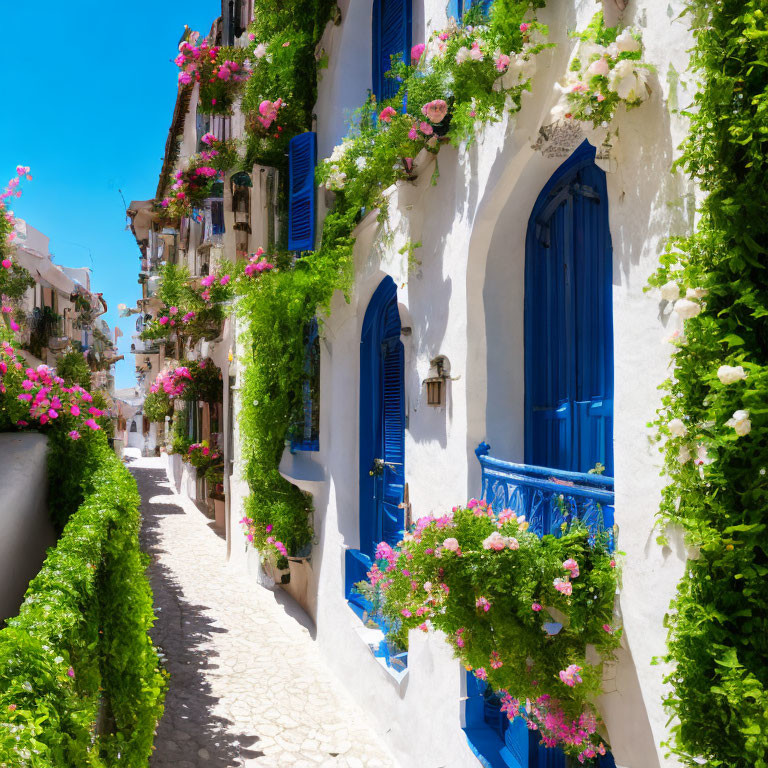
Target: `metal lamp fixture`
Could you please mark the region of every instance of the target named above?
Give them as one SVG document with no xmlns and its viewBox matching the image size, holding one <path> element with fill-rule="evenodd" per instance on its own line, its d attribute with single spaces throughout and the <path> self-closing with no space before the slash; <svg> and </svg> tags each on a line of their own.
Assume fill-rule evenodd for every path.
<svg viewBox="0 0 768 768">
<path fill-rule="evenodd" d="M 450 364 L 447 358 L 441 355 L 430 361 L 430 370 L 431 376 L 424 380 L 424 384 L 426 385 L 427 405 L 433 407 L 443 407 L 446 405 L 447 387 L 447 382 L 451 380 L 450 373 Z"/>
</svg>

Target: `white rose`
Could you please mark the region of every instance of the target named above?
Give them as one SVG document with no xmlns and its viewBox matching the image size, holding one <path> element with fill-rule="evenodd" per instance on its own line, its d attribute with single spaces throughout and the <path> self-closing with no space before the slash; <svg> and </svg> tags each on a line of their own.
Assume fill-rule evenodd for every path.
<svg viewBox="0 0 768 768">
<path fill-rule="evenodd" d="M 728 385 L 747 378 L 747 373 L 744 371 L 743 366 L 737 366 L 721 365 L 717 371 L 717 375 L 721 383 Z"/>
<path fill-rule="evenodd" d="M 330 190 L 338 190 L 342 189 L 346 181 L 347 176 L 345 172 L 340 171 L 338 168 L 334 167 L 324 185 Z"/>
<path fill-rule="evenodd" d="M 631 30 L 625 28 L 617 38 L 613 44 L 619 53 L 628 53 L 639 52 L 641 49 L 641 43 L 631 34 Z"/>
<path fill-rule="evenodd" d="M 688 299 L 679 299 L 674 306 L 674 311 L 684 320 L 692 318 L 698 315 L 701 311 L 701 306 L 697 303 Z"/>
<path fill-rule="evenodd" d="M 733 417 L 726 422 L 726 426 L 732 427 L 738 436 L 746 436 L 751 430 L 751 422 L 749 418 L 749 412 L 745 410 L 738 410 L 733 413 Z"/>
<path fill-rule="evenodd" d="M 457 53 L 455 57 L 456 63 L 460 65 L 469 59 L 470 55 L 470 51 L 466 46 L 462 46 Z"/>
<path fill-rule="evenodd" d="M 355 163 L 356 166 L 358 170 L 363 170 L 367 165 L 367 158 L 361 156 L 361 157 L 356 158 Z"/>
<path fill-rule="evenodd" d="M 691 299 L 699 299 L 703 298 L 708 294 L 707 290 L 700 287 L 696 288 L 691 288 L 687 289 L 686 294 L 686 298 Z"/>
<path fill-rule="evenodd" d="M 672 435 L 678 437 L 683 437 L 687 434 L 688 430 L 684 422 L 680 418 L 675 418 L 668 423 L 668 427 Z"/>
<path fill-rule="evenodd" d="M 674 281 L 669 281 L 661 287 L 661 293 L 662 299 L 672 302 L 680 298 L 680 289 L 678 283 Z"/>
<path fill-rule="evenodd" d="M 691 454 L 687 446 L 683 444 L 678 451 L 677 460 L 681 465 L 687 463 L 691 458 Z"/>
<path fill-rule="evenodd" d="M 630 102 L 641 101 L 646 96 L 645 85 L 647 78 L 647 70 L 635 67 L 635 61 L 625 59 L 618 62 L 611 72 L 608 87 L 622 99 Z"/>
</svg>

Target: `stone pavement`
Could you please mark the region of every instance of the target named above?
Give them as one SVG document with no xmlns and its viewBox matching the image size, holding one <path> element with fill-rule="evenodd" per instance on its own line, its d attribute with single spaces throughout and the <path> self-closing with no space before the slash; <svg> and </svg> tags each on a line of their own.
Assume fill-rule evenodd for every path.
<svg viewBox="0 0 768 768">
<path fill-rule="evenodd" d="M 372 731 L 372 726 L 324 664 L 310 634 L 311 623 L 285 593 L 267 590 L 225 566 L 225 542 L 194 504 L 170 489 L 161 459 L 130 457 L 126 460 L 138 483 L 142 498 L 143 527 L 142 543 L 151 556 L 150 575 L 159 619 L 152 633 L 171 676 L 165 714 L 159 724 L 151 768 L 315 768 L 319 766 L 354 768 L 393 768 L 394 762 Z"/>
</svg>

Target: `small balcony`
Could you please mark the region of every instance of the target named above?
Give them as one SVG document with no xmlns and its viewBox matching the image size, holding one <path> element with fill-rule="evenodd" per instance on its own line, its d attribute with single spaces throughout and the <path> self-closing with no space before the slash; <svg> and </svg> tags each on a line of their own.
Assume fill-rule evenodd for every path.
<svg viewBox="0 0 768 768">
<path fill-rule="evenodd" d="M 590 532 L 590 544 L 601 534 L 607 534 L 609 548 L 613 549 L 615 543 L 614 526 L 614 479 L 598 474 L 576 473 L 503 461 L 489 456 L 490 446 L 482 442 L 475 451 L 482 469 L 482 497 L 496 512 L 509 508 L 517 515 L 525 515 L 531 531 L 540 537 L 549 534 L 560 537 L 564 525 L 580 519 Z"/>
</svg>

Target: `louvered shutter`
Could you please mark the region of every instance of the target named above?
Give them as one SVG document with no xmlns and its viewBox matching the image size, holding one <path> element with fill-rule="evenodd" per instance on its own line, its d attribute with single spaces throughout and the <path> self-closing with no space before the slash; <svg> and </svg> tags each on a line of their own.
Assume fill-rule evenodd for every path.
<svg viewBox="0 0 768 768">
<path fill-rule="evenodd" d="M 446 12 L 448 19 L 453 18 L 458 21 L 461 21 L 462 13 L 463 0 L 449 0 L 447 5 Z"/>
<path fill-rule="evenodd" d="M 308 132 L 292 138 L 289 145 L 289 220 L 288 249 L 294 251 L 309 251 L 314 249 L 315 231 L 315 197 L 314 180 L 316 160 L 316 133 Z"/>
<path fill-rule="evenodd" d="M 501 750 L 500 754 L 505 764 L 511 768 L 529 768 L 530 764 L 529 758 L 530 732 L 523 718 L 518 717 L 509 722 L 504 732 L 504 745 Z"/>
<path fill-rule="evenodd" d="M 382 101 L 396 95 L 400 84 L 394 79 L 387 78 L 383 75 L 391 69 L 391 56 L 399 55 L 408 63 L 411 47 L 411 0 L 374 0 L 373 15 L 373 91 L 378 100 Z"/>
<path fill-rule="evenodd" d="M 381 530 L 381 540 L 394 546 L 402 537 L 404 525 L 404 512 L 400 506 L 404 497 L 404 435 L 405 419 L 404 396 L 404 349 L 398 335 L 384 340 L 382 344 L 382 395 L 383 399 L 382 418 L 384 466 L 382 479 Z M 397 312 L 397 304 L 392 302 L 390 311 Z"/>
</svg>

